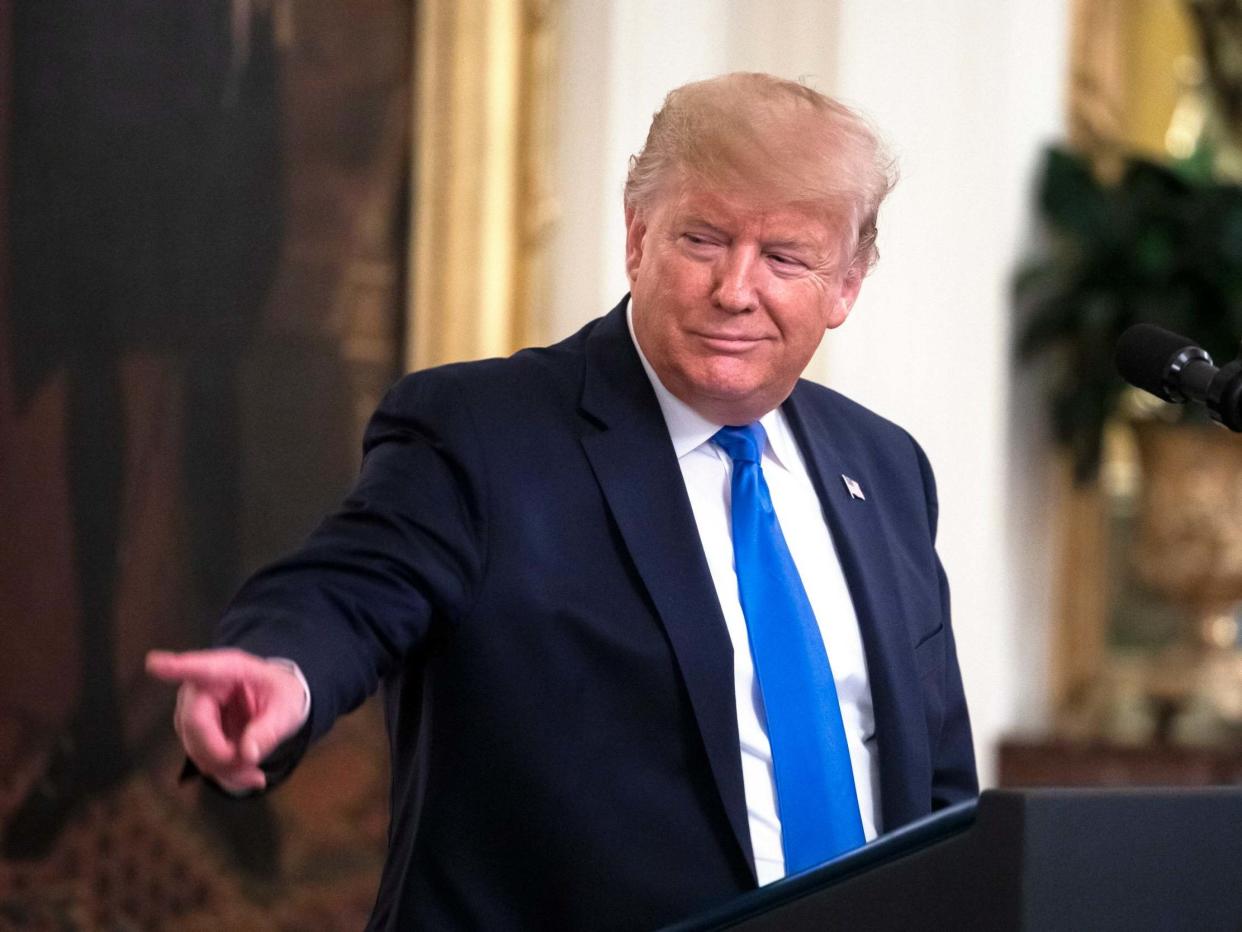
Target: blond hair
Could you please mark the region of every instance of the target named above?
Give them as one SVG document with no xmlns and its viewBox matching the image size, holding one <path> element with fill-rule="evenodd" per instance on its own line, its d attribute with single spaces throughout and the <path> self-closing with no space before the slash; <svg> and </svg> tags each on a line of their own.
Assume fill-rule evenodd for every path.
<svg viewBox="0 0 1242 932">
<path fill-rule="evenodd" d="M 672 187 L 694 180 L 727 189 L 756 191 L 775 200 L 823 208 L 831 219 L 843 225 L 848 266 L 866 272 L 877 261 L 876 222 L 879 206 L 896 181 L 895 167 L 876 134 L 860 114 L 803 84 L 760 73 L 734 73 L 682 86 L 670 92 L 654 116 L 644 147 L 630 159 L 624 194 L 626 207 L 642 212 Z"/>
</svg>

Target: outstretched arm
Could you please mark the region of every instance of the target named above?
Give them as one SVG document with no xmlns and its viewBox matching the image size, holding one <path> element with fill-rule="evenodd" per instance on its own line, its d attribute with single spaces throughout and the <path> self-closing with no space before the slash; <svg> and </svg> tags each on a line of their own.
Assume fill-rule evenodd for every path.
<svg viewBox="0 0 1242 932">
<path fill-rule="evenodd" d="M 368 426 L 362 471 L 347 501 L 317 529 L 298 550 L 256 574 L 246 583 L 223 618 L 217 638 L 221 648 L 178 654 L 152 652 L 147 669 L 158 678 L 181 684 L 175 723 L 191 762 L 230 791 L 262 790 L 284 778 L 312 740 L 327 731 L 337 717 L 357 707 L 437 624 L 453 624 L 472 604 L 483 561 L 481 504 L 472 466 L 479 463 L 473 424 L 451 370 L 433 370 L 402 380 L 387 396 Z M 268 757 L 282 742 L 297 735 L 279 755 Z"/>
</svg>

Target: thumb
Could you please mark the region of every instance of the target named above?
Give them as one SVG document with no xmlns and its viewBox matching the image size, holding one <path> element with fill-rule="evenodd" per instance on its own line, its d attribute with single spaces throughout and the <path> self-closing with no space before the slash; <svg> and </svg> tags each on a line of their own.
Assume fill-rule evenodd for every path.
<svg viewBox="0 0 1242 932">
<path fill-rule="evenodd" d="M 238 743 L 242 761 L 247 764 L 256 765 L 267 757 L 283 742 L 296 733 L 305 721 L 303 696 L 281 693 L 272 699 L 262 711 L 247 724 Z"/>
</svg>

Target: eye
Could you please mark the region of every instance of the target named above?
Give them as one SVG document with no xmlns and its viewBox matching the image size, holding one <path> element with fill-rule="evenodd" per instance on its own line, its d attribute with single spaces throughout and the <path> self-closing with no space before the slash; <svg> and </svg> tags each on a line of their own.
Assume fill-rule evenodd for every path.
<svg viewBox="0 0 1242 932">
<path fill-rule="evenodd" d="M 698 246 L 708 246 L 713 245 L 713 241 L 709 238 L 701 234 L 687 232 L 682 235 L 690 244 Z"/>
<path fill-rule="evenodd" d="M 769 253 L 768 257 L 771 262 L 779 267 L 790 270 L 804 267 L 804 263 L 795 257 L 779 253 Z"/>
</svg>

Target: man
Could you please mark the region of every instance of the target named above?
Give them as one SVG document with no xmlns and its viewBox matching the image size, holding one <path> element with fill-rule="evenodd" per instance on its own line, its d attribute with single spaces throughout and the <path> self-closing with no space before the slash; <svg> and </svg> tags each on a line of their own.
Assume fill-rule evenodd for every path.
<svg viewBox="0 0 1242 932">
<path fill-rule="evenodd" d="M 809 89 L 767 76 L 738 74 L 686 86 L 670 94 L 630 172 L 624 200 L 631 299 L 560 344 L 498 360 L 441 367 L 403 379 L 382 403 L 367 431 L 363 469 L 352 495 L 298 552 L 249 581 L 222 622 L 220 650 L 151 657 L 152 673 L 182 683 L 175 722 L 197 768 L 231 790 L 260 790 L 286 773 L 311 741 L 385 682 L 393 769 L 390 850 L 372 923 L 373 928 L 645 928 L 682 918 L 977 792 L 969 728 L 948 614 L 947 584 L 933 548 L 937 508 L 929 464 L 907 433 L 832 392 L 798 379 L 825 331 L 844 323 L 875 253 L 875 214 L 890 182 L 878 143 L 855 114 Z"/>
</svg>

